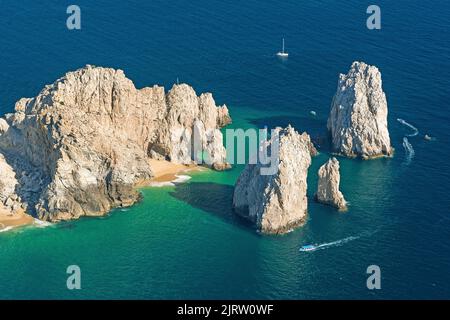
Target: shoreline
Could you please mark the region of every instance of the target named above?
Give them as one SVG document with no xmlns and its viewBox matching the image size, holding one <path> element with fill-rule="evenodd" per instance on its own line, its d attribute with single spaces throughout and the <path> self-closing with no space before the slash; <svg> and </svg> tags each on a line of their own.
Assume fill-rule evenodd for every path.
<svg viewBox="0 0 450 320">
<path fill-rule="evenodd" d="M 152 186 L 152 183 L 160 184 L 165 183 L 169 183 L 175 181 L 179 179 L 179 175 L 185 173 L 195 171 L 203 171 L 206 169 L 196 164 L 191 164 L 189 165 L 173 163 L 165 160 L 161 160 L 149 159 L 149 163 L 152 169 L 154 174 L 153 178 L 138 185 L 141 186 Z"/>
<path fill-rule="evenodd" d="M 25 211 L 21 210 L 20 212 L 16 213 L 12 213 L 8 211 L 2 206 L 0 208 L 0 232 L 9 230 L 16 227 L 19 227 L 32 224 L 34 222 L 34 218 L 31 216 L 25 213 Z"/>
<path fill-rule="evenodd" d="M 136 184 L 136 188 L 143 187 L 153 187 L 163 186 L 180 180 L 180 176 L 181 174 L 193 171 L 202 171 L 206 170 L 205 168 L 195 164 L 187 165 L 174 163 L 164 160 L 149 159 L 148 160 L 154 174 L 153 178 Z M 0 204 L 0 233 L 3 232 L 8 231 L 14 228 L 33 224 L 36 219 L 21 209 L 20 212 L 14 213 L 7 210 L 4 206 Z"/>
</svg>

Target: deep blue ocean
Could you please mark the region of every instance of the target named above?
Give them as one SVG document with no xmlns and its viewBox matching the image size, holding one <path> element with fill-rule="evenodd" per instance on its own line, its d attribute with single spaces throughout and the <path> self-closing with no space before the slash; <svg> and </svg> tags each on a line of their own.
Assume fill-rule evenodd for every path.
<svg viewBox="0 0 450 320">
<path fill-rule="evenodd" d="M 236 218 L 231 211 L 233 185 L 242 167 L 238 166 L 227 172 L 195 173 L 189 182 L 175 187 L 142 189 L 145 200 L 126 210 L 116 210 L 107 216 L 64 223 L 45 228 L 28 227 L 0 234 L 0 298 L 50 298 L 243 299 L 417 299 L 450 298 L 450 159 L 450 2 L 409 0 L 386 1 L 276 0 L 220 1 L 216 0 L 88 1 L 0 1 L 0 114 L 12 111 L 18 98 L 36 96 L 41 89 L 66 73 L 88 64 L 122 69 L 138 88 L 159 83 L 169 89 L 178 79 L 193 86 L 197 93 L 212 92 L 218 104 L 227 104 L 234 122 L 231 127 L 271 126 L 292 124 L 298 131 L 306 131 L 314 137 L 324 134 L 331 101 L 336 89 L 339 73 L 346 73 L 354 60 L 378 66 L 381 71 L 389 109 L 389 129 L 395 152 L 394 158 L 365 161 L 341 158 L 341 188 L 350 205 L 348 213 L 341 213 L 311 200 L 317 183 L 316 170 L 330 157 L 325 149 L 314 159 L 309 173 L 309 219 L 306 225 L 285 236 L 262 236 Z M 82 290 L 69 291 L 66 287 L 66 267 L 73 263 L 82 269 Z M 381 7 L 381 30 L 366 29 L 367 7 L 375 3 Z M 399 117 L 418 128 L 419 135 L 408 138 L 415 152 L 411 159 L 407 159 L 401 139 L 411 131 L 398 122 Z M 68 30 L 66 9 L 72 3 L 81 7 L 81 30 Z M 381 270 L 381 290 L 368 290 L 366 268 L 377 264 Z M 301 246 L 309 243 L 330 244 L 325 249 L 307 253 L 297 251 Z M 275 55 L 285 37 L 288 60 L 280 60 Z M 425 134 L 435 137 L 434 141 L 424 140 Z M 349 237 L 354 240 L 338 242 Z"/>
</svg>

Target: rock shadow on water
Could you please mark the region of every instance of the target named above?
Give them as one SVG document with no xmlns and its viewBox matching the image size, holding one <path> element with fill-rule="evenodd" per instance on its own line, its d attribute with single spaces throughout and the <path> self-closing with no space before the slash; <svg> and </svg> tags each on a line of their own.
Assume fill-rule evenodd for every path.
<svg viewBox="0 0 450 320">
<path fill-rule="evenodd" d="M 176 185 L 175 190 L 169 193 L 171 196 L 186 203 L 192 207 L 196 208 L 209 213 L 219 218 L 228 223 L 254 233 L 256 228 L 248 221 L 234 213 L 232 207 L 232 203 L 234 188 L 233 186 L 229 185 L 205 182 L 192 182 L 190 183 L 180 184 Z"/>
<path fill-rule="evenodd" d="M 307 132 L 310 136 L 313 143 L 320 151 L 327 152 L 331 152 L 330 136 L 327 130 L 327 121 L 315 116 L 302 116 L 280 115 L 270 117 L 246 119 L 251 123 L 259 128 L 267 127 L 269 130 L 278 127 L 286 127 L 290 124 L 299 133 Z"/>
</svg>

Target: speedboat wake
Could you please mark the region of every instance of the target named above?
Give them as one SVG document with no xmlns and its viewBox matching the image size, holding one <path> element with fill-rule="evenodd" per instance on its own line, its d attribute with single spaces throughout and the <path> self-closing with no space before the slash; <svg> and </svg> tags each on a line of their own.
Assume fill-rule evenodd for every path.
<svg viewBox="0 0 450 320">
<path fill-rule="evenodd" d="M 359 236 L 351 236 L 349 237 L 335 241 L 321 244 L 313 245 L 315 244 L 306 245 L 302 246 L 299 250 L 301 252 L 305 252 L 314 251 L 322 249 L 327 249 L 325 248 L 340 246 L 350 241 L 355 240 L 359 238 Z"/>
<path fill-rule="evenodd" d="M 403 146 L 405 150 L 405 162 L 407 165 L 411 163 L 412 159 L 414 158 L 415 152 L 407 137 L 404 137 L 403 140 Z"/>
<path fill-rule="evenodd" d="M 405 136 L 412 137 L 417 136 L 419 134 L 419 130 L 415 127 L 409 123 L 404 120 L 400 118 L 397 118 L 397 121 L 401 123 L 401 124 L 406 126 L 412 130 L 413 130 L 413 133 L 409 134 L 408 134 Z"/>
</svg>

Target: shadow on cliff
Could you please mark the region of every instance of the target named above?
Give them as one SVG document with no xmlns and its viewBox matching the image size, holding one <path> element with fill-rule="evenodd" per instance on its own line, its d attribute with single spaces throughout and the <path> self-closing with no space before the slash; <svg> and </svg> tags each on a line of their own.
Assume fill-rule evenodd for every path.
<svg viewBox="0 0 450 320">
<path fill-rule="evenodd" d="M 14 186 L 14 193 L 20 198 L 22 202 L 27 204 L 26 208 L 24 208 L 28 214 L 34 217 L 37 217 L 36 206 L 39 201 L 39 197 L 43 190 L 47 187 L 50 182 L 50 178 L 44 174 L 41 168 L 32 165 L 32 164 L 19 154 L 15 154 L 11 150 L 0 148 L 0 154 L 4 156 L 4 161 L 11 167 L 15 175 L 15 179 L 19 182 Z M 19 206 L 19 199 L 17 205 Z"/>
<path fill-rule="evenodd" d="M 296 129 L 300 133 L 307 132 L 310 136 L 316 148 L 321 151 L 330 152 L 330 137 L 327 128 L 327 121 L 313 116 L 298 116 L 281 115 L 262 118 L 246 119 L 251 123 L 259 128 L 267 127 L 269 130 L 278 126 L 283 127 L 290 125 Z"/>
<path fill-rule="evenodd" d="M 171 196 L 188 204 L 191 206 L 216 216 L 226 222 L 251 232 L 255 234 L 255 228 L 250 222 L 239 216 L 234 213 L 232 207 L 233 192 L 234 188 L 230 185 L 204 182 L 193 182 L 191 183 L 180 184 L 176 186 L 174 191 L 169 193 Z"/>
</svg>

